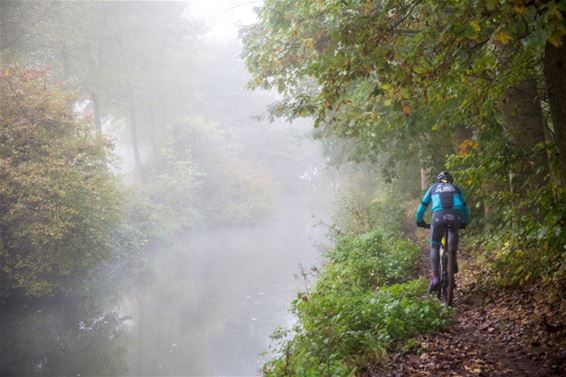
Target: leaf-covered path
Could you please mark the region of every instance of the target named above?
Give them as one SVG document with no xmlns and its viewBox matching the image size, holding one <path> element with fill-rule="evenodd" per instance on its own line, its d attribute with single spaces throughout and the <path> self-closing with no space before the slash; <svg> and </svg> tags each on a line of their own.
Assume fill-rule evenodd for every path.
<svg viewBox="0 0 566 377">
<path fill-rule="evenodd" d="M 488 290 L 476 288 L 475 279 L 469 269 L 460 273 L 460 284 L 455 302 L 454 322 L 444 333 L 421 336 L 416 340 L 417 348 L 409 352 L 403 352 L 392 355 L 385 365 L 376 365 L 364 374 L 371 376 L 525 376 L 541 376 L 545 377 L 565 375 L 566 349 L 560 349 L 559 342 L 563 342 L 566 322 L 558 298 L 540 290 L 538 295 L 534 294 L 536 290 L 525 292 L 504 289 Z"/>
</svg>

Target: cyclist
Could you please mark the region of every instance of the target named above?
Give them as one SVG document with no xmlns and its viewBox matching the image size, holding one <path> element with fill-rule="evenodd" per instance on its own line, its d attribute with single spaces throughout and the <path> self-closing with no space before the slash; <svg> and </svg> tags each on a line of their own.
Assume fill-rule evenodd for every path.
<svg viewBox="0 0 566 377">
<path fill-rule="evenodd" d="M 430 294 L 439 288 L 439 262 L 440 256 L 439 247 L 446 228 L 448 228 L 448 236 L 447 243 L 449 250 L 457 251 L 458 239 L 458 229 L 466 227 L 469 216 L 469 211 L 465 201 L 464 196 L 458 186 L 454 185 L 452 175 L 446 171 L 441 171 L 437 177 L 437 182 L 430 186 L 423 198 L 416 212 L 417 227 L 426 227 L 423 217 L 427 207 L 432 201 L 432 216 L 430 229 L 430 259 L 432 276 L 429 288 Z M 457 272 L 457 263 L 455 267 L 455 272 Z"/>
</svg>

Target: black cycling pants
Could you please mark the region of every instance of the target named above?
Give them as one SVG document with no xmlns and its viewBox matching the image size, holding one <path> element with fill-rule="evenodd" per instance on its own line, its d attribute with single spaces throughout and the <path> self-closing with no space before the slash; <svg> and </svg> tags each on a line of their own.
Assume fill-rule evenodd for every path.
<svg viewBox="0 0 566 377">
<path fill-rule="evenodd" d="M 447 230 L 448 236 L 447 243 L 449 250 L 457 251 L 458 242 L 458 230 L 462 222 L 462 215 L 461 211 L 450 209 L 447 209 L 433 212 L 431 221 L 430 242 L 431 246 L 430 251 L 431 270 L 437 278 L 439 275 L 439 258 L 440 260 L 439 250 L 442 238 Z"/>
</svg>

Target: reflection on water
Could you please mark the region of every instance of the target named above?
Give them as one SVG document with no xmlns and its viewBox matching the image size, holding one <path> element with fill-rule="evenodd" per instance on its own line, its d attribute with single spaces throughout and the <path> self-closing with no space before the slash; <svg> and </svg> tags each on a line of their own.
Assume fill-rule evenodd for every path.
<svg viewBox="0 0 566 377">
<path fill-rule="evenodd" d="M 122 375 L 128 372 L 126 360 L 128 337 L 124 324 L 126 320 L 115 313 L 106 313 L 98 312 L 87 298 L 72 301 L 72 305 L 67 299 L 54 303 L 38 303 L 32 306 L 13 307 L 0 313 L 2 320 L 0 324 L 0 376 L 61 376 Z"/>
<path fill-rule="evenodd" d="M 149 264 L 147 282 L 133 292 L 124 293 L 119 304 L 93 304 L 102 300 L 89 298 L 59 303 L 53 307 L 27 307 L 0 314 L 3 320 L 0 326 L 0 375 L 55 375 L 60 376 L 115 375 L 192 375 L 258 375 L 262 361 L 259 353 L 267 349 L 270 334 L 276 326 L 288 324 L 291 320 L 287 307 L 302 283 L 294 279 L 299 263 L 308 266 L 317 264 L 318 251 L 314 243 L 324 239 L 321 228 L 313 228 L 312 208 L 307 204 L 291 200 L 283 203 L 278 214 L 268 224 L 209 231 L 180 238 L 169 247 L 152 251 L 148 259 Z"/>
<path fill-rule="evenodd" d="M 172 248 L 154 251 L 151 260 L 151 282 L 142 294 L 129 298 L 123 309 L 132 313 L 137 326 L 136 347 L 132 352 L 130 362 L 132 375 L 258 375 L 261 364 L 259 353 L 267 349 L 270 334 L 277 325 L 286 325 L 291 320 L 287 309 L 301 283 L 292 278 L 300 263 L 309 266 L 315 264 L 318 253 L 313 241 L 320 241 L 323 237 L 320 229 L 313 228 L 312 209 L 291 201 L 284 204 L 273 222 L 267 225 L 214 230 L 180 239 Z"/>
</svg>

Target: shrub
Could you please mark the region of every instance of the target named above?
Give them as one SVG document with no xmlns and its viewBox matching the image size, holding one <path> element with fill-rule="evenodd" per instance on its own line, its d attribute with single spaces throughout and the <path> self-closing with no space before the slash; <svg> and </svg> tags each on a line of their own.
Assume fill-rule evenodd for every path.
<svg viewBox="0 0 566 377">
<path fill-rule="evenodd" d="M 291 331 L 278 330 L 273 336 L 280 356 L 265 364 L 265 374 L 269 376 L 289 375 L 320 376 L 348 376 L 355 373 L 355 367 L 365 365 L 371 360 L 382 357 L 392 348 L 404 345 L 416 334 L 441 329 L 446 323 L 449 312 L 439 301 L 427 295 L 425 280 L 408 280 L 417 261 L 418 247 L 409 241 L 396 240 L 385 236 L 379 230 L 356 236 L 345 236 L 338 239 L 335 248 L 328 253 L 328 260 L 312 292 L 299 295 L 292 305 L 292 310 L 298 320 Z"/>
<path fill-rule="evenodd" d="M 339 239 L 335 248 L 328 252 L 328 262 L 325 267 L 325 273 L 319 280 L 320 289 L 367 290 L 388 284 L 407 281 L 416 263 L 420 250 L 415 244 L 409 241 L 399 240 L 384 236 L 381 231 L 375 231 L 356 236 L 346 236 Z"/>
<path fill-rule="evenodd" d="M 110 257 L 123 236 L 119 183 L 109 168 L 109 145 L 105 139 L 93 133 L 76 115 L 72 109 L 74 99 L 67 93 L 46 84 L 46 73 L 34 70 L 20 70 L 4 66 L 0 72 L 0 106 L 2 110 L 0 121 L 0 262 L 2 269 L 0 276 L 0 299 L 17 290 L 30 295 L 45 295 L 53 292 L 75 277 L 83 276 L 99 262 Z"/>
<path fill-rule="evenodd" d="M 273 338 L 280 343 L 278 350 L 282 356 L 265 364 L 265 372 L 266 376 L 346 376 L 353 375 L 356 367 L 363 366 L 370 361 L 384 356 L 389 349 L 402 346 L 417 334 L 439 330 L 446 324 L 449 310 L 438 301 L 426 294 L 426 284 L 424 280 L 414 280 L 409 282 L 395 285 L 378 290 L 355 293 L 338 291 L 316 292 L 307 300 L 302 296 L 293 302 L 293 310 L 299 320 L 290 333 L 279 331 Z M 286 339 L 291 334 L 295 337 Z"/>
</svg>

